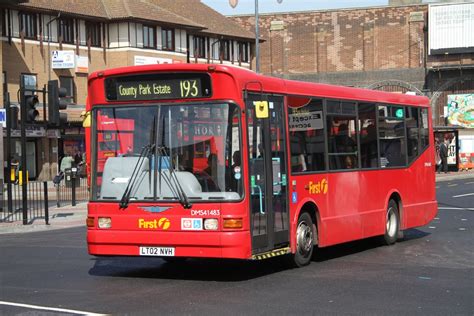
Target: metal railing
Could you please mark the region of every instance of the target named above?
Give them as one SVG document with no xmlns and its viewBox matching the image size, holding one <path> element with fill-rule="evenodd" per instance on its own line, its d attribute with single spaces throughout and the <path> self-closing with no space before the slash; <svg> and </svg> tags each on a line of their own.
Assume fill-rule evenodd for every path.
<svg viewBox="0 0 474 316">
<path fill-rule="evenodd" d="M 35 221 L 44 219 L 46 224 L 49 224 L 49 209 L 56 207 L 74 206 L 78 203 L 89 201 L 89 191 L 87 185 L 87 178 L 78 178 L 72 179 L 63 179 L 57 184 L 50 182 L 29 181 L 27 184 L 27 209 L 25 213 L 23 209 L 22 190 L 22 186 L 16 183 L 10 184 L 10 192 L 8 192 L 8 184 L 3 184 L 3 197 L 0 206 L 0 222 L 7 223 L 22 221 L 27 224 L 31 224 Z"/>
<path fill-rule="evenodd" d="M 0 222 L 10 222 L 23 221 L 30 225 L 34 220 L 44 219 L 47 225 L 49 222 L 49 211 L 48 188 L 48 182 L 27 182 L 27 210 L 23 210 L 22 190 L 22 186 L 15 184 L 11 184 L 11 192 L 8 192 L 8 185 L 4 183 L 2 190 L 4 191 L 3 195 L 2 208 L 0 212 Z"/>
<path fill-rule="evenodd" d="M 55 184 L 56 192 L 56 207 L 59 207 L 67 205 L 75 206 L 77 203 L 84 202 L 88 201 L 89 197 L 89 193 L 87 185 L 87 178 L 75 178 L 69 181 L 63 179 L 59 184 Z"/>
</svg>

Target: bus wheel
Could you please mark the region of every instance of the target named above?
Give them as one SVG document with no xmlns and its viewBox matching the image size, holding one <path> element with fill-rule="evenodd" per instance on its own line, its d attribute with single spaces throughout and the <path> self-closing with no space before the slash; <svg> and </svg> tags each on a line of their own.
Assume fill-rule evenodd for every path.
<svg viewBox="0 0 474 316">
<path fill-rule="evenodd" d="M 314 236 L 313 223 L 311 218 L 308 213 L 304 212 L 299 216 L 298 223 L 296 231 L 296 251 L 293 258 L 294 263 L 297 267 L 301 267 L 309 264 L 311 260 L 312 255 L 314 246 Z"/>
<path fill-rule="evenodd" d="M 384 239 L 384 243 L 387 245 L 391 245 L 395 243 L 398 237 L 400 224 L 399 219 L 399 212 L 397 204 L 394 200 L 390 200 L 387 208 L 386 217 L 386 221 Z"/>
</svg>

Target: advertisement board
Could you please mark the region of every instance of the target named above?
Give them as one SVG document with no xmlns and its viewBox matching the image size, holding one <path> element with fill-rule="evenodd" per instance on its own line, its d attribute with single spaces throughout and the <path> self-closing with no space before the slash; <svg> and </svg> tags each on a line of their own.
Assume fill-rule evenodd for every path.
<svg viewBox="0 0 474 316">
<path fill-rule="evenodd" d="M 169 58 L 152 57 L 144 56 L 134 56 L 134 64 L 135 66 L 139 65 L 158 64 L 172 64 L 173 62 L 173 60 Z"/>
<path fill-rule="evenodd" d="M 75 72 L 78 73 L 88 73 L 89 71 L 89 58 L 86 56 L 81 56 L 77 55 L 76 58 L 76 67 Z"/>
<path fill-rule="evenodd" d="M 447 96 L 447 113 L 445 113 L 448 119 L 448 123 L 454 126 L 458 126 L 466 128 L 474 128 L 474 94 L 453 94 Z"/>
<path fill-rule="evenodd" d="M 429 38 L 429 55 L 452 53 L 461 53 L 474 52 L 474 27 L 474 2 L 468 3 L 434 4 L 429 6 L 428 20 L 429 20 L 428 34 Z"/>
<path fill-rule="evenodd" d="M 75 52 L 73 51 L 63 51 L 55 50 L 57 51 L 52 51 L 51 56 L 51 63 L 52 69 L 71 69 L 75 68 Z"/>
</svg>

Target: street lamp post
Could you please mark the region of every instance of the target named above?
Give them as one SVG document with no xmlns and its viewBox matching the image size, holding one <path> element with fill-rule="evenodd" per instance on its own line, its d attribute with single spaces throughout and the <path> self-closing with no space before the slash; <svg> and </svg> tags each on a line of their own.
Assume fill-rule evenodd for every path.
<svg viewBox="0 0 474 316">
<path fill-rule="evenodd" d="M 48 81 L 52 80 L 51 79 L 51 58 L 50 45 L 51 39 L 50 24 L 54 21 L 60 18 L 60 14 L 62 13 L 58 13 L 57 17 L 56 17 L 52 19 L 48 22 L 46 23 L 47 27 L 48 37 Z"/>
<path fill-rule="evenodd" d="M 255 41 L 256 69 L 255 69 L 258 74 L 260 70 L 259 53 L 259 15 L 258 4 L 258 0 L 255 0 L 255 34 L 256 32 Z M 229 0 L 229 4 L 234 8 L 238 5 L 238 0 Z M 277 0 L 278 3 L 281 4 L 283 0 Z"/>
</svg>

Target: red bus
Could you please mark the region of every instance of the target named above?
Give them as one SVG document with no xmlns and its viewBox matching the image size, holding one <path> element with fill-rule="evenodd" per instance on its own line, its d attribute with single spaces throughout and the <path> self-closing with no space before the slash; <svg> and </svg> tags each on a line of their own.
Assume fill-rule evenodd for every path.
<svg viewBox="0 0 474 316">
<path fill-rule="evenodd" d="M 404 230 L 429 223 L 438 211 L 435 196 L 434 147 L 429 100 L 423 97 L 344 87 L 292 81 L 263 76 L 241 68 L 219 65 L 190 64 L 129 67 L 95 72 L 89 76 L 88 110 L 92 115 L 91 139 L 88 143 L 92 167 L 91 199 L 88 206 L 87 237 L 89 254 L 100 256 L 158 256 L 168 260 L 193 257 L 255 259 L 286 255 L 299 267 L 309 263 L 314 249 L 379 235 L 386 244 L 394 244 Z M 105 117 L 113 123 L 115 148 L 131 147 L 125 155 L 104 155 L 101 143 L 106 141 L 101 123 Z M 118 136 L 131 133 L 133 139 Z"/>
</svg>

